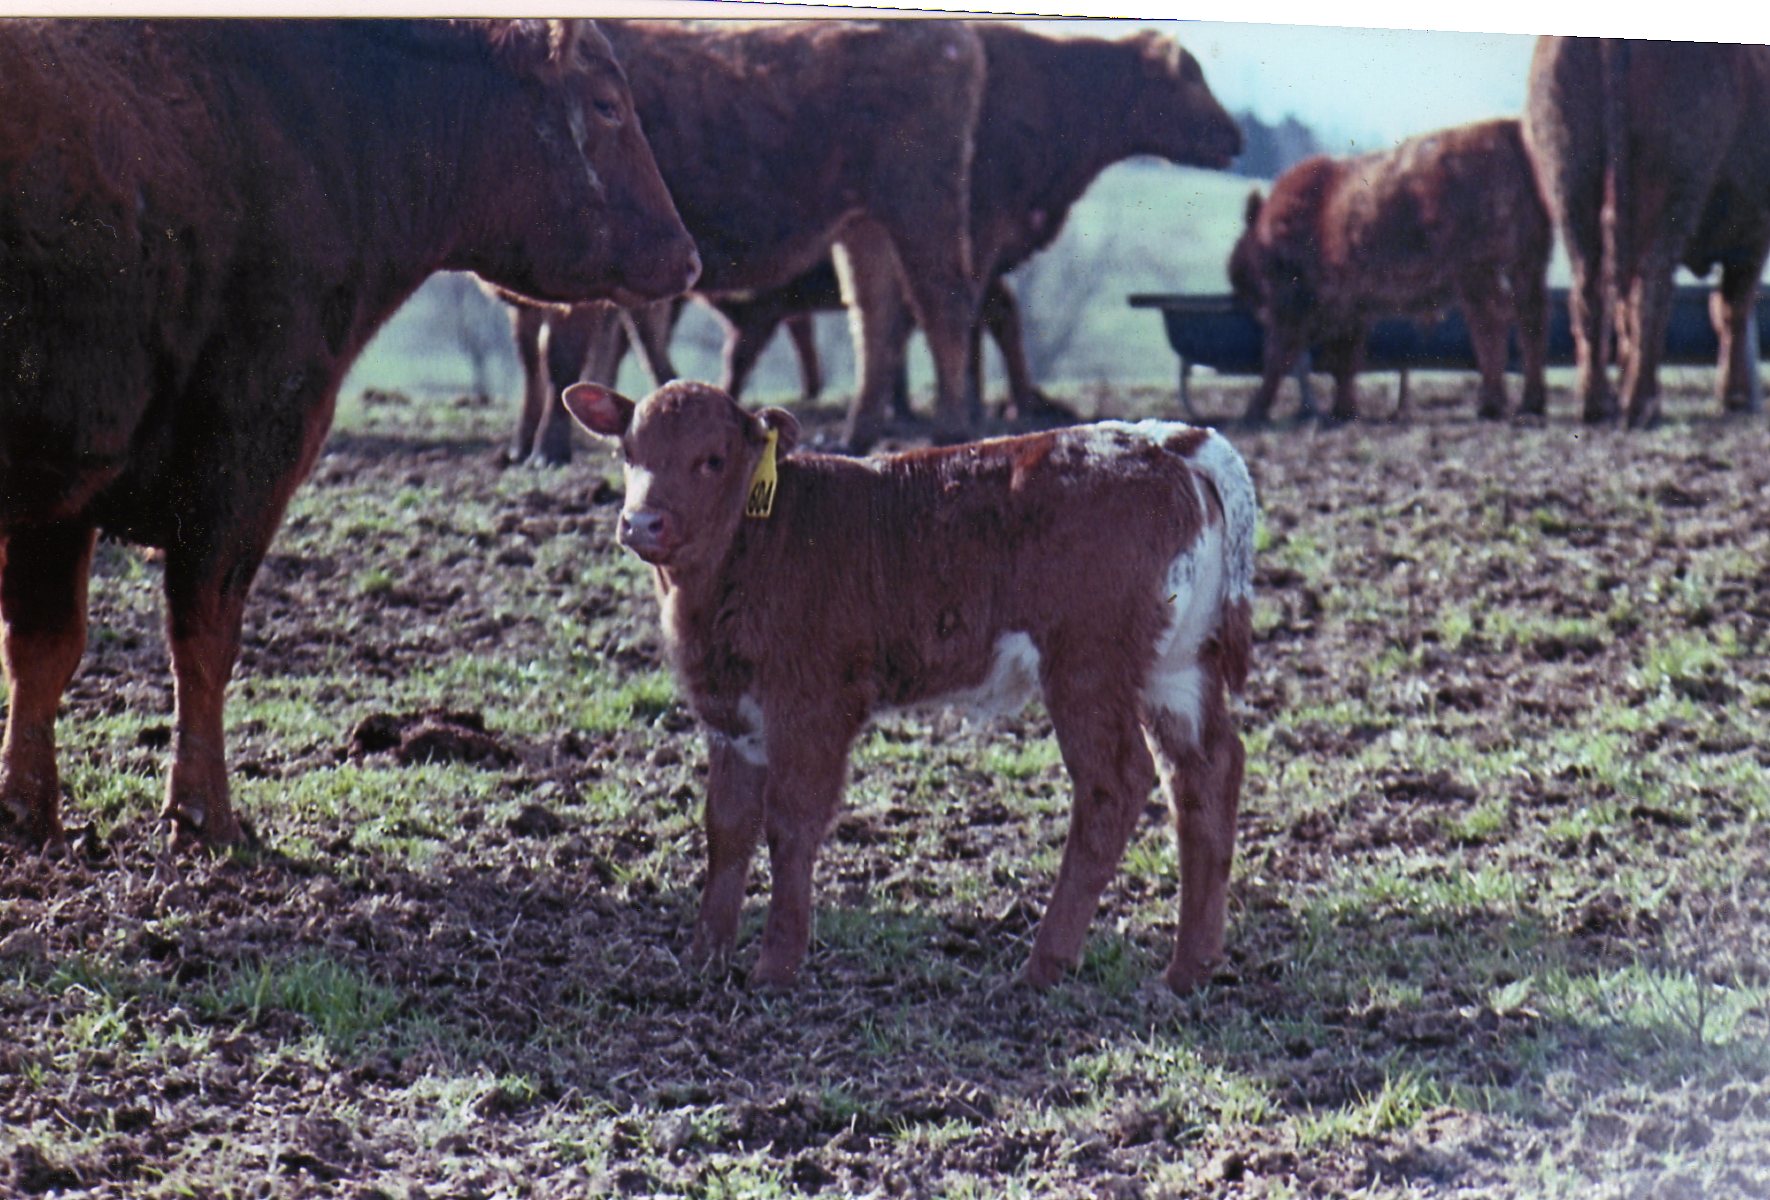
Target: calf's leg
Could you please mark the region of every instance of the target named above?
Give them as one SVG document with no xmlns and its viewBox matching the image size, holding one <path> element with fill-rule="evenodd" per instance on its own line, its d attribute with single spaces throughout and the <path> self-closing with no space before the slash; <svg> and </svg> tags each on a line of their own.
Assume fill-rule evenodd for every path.
<svg viewBox="0 0 1770 1200">
<path fill-rule="evenodd" d="M 1207 694 L 1199 728 L 1183 716 L 1163 711 L 1153 713 L 1146 731 L 1175 820 L 1181 876 L 1179 921 L 1173 955 L 1165 974 L 1166 983 L 1177 992 L 1187 992 L 1203 982 L 1223 952 L 1228 880 L 1234 853 L 1235 830 L 1245 757 L 1220 689 L 1214 682 Z"/>
<path fill-rule="evenodd" d="M 729 738 L 716 735 L 710 740 L 708 789 L 704 818 L 707 842 L 708 868 L 690 954 L 694 962 L 723 961 L 734 947 L 752 856 L 762 833 L 767 767 L 745 760 Z"/>
<path fill-rule="evenodd" d="M 848 724 L 835 714 L 808 715 L 802 720 L 781 720 L 769 713 L 769 728 L 791 731 L 788 737 L 770 737 L 768 747 L 768 771 L 764 794 L 764 826 L 771 862 L 772 888 L 758 959 L 749 979 L 754 986 L 785 987 L 795 982 L 809 944 L 812 927 L 812 878 L 815 859 L 836 812 L 842 792 L 849 747 L 859 723 Z"/>
<path fill-rule="evenodd" d="M 1020 978 L 1038 989 L 1054 984 L 1079 962 L 1087 931 L 1106 885 L 1112 880 L 1155 779 L 1154 766 L 1139 729 L 1134 698 L 1128 694 L 1090 694 L 1065 687 L 1055 666 L 1046 701 L 1073 786 L 1070 826 L 1056 884 Z"/>
<path fill-rule="evenodd" d="M 3 656 L 9 696 L 4 742 L 0 752 L 0 827 L 12 826 L 27 844 L 38 846 L 62 841 L 54 726 L 58 703 L 82 656 L 86 640 L 88 580 L 96 531 L 91 526 L 73 524 L 23 529 L 0 541 L 0 621 L 4 625 Z"/>
</svg>

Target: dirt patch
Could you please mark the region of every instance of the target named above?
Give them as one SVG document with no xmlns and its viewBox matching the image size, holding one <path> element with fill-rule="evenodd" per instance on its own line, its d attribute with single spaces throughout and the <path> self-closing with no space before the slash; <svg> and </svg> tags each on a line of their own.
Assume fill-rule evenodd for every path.
<svg viewBox="0 0 1770 1200">
<path fill-rule="evenodd" d="M 1148 985 L 1164 961 L 1176 902 L 1170 822 L 1154 806 L 1107 898 L 1076 979 L 1041 997 L 1014 988 L 1063 840 L 1069 787 L 1039 710 L 980 729 L 942 718 L 891 717 L 861 742 L 848 801 L 818 867 L 818 931 L 802 988 L 783 996 L 744 988 L 768 871 L 757 869 L 737 963 L 701 972 L 683 961 L 701 874 L 704 753 L 662 673 L 648 576 L 612 544 L 618 480 L 601 456 L 546 475 L 494 465 L 506 413 L 377 399 L 357 426 L 333 437 L 254 590 L 229 717 L 235 792 L 265 847 L 219 861 L 162 862 L 154 818 L 171 733 L 156 561 L 110 543 L 99 550 L 91 649 L 63 707 L 64 769 L 77 852 L 55 860 L 7 852 L 0 876 L 0 1191 L 25 1195 L 845 1195 L 1380 1196 L 1532 1194 L 1552 1185 L 1595 1195 L 1770 1195 L 1770 873 L 1763 723 L 1770 710 L 1770 430 L 1720 418 L 1694 393 L 1674 397 L 1666 429 L 1634 438 L 1556 420 L 1527 428 L 1473 423 L 1466 388 L 1418 382 L 1412 423 L 1238 435 L 1263 498 L 1255 670 L 1242 713 L 1251 751 L 1232 900 L 1229 961 L 1201 994 L 1178 1000 Z M 1101 393 L 1112 416 L 1165 412 L 1169 395 Z"/>
</svg>

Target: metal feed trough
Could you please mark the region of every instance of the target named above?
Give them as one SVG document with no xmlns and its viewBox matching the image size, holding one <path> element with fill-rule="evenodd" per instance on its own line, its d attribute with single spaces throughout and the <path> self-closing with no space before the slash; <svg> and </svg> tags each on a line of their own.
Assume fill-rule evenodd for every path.
<svg viewBox="0 0 1770 1200">
<path fill-rule="evenodd" d="M 1189 375 L 1194 365 L 1203 365 L 1225 375 L 1259 375 L 1262 369 L 1263 331 L 1256 319 L 1227 294 L 1131 294 L 1130 306 L 1160 310 L 1170 345 L 1179 357 L 1179 399 L 1186 416 L 1194 417 L 1189 394 Z M 1476 364 L 1466 324 L 1459 310 L 1448 308 L 1436 320 L 1393 317 L 1378 320 L 1370 330 L 1363 369 L 1400 371 L 1400 398 L 1405 401 L 1409 369 L 1476 369 Z M 1710 287 L 1682 286 L 1675 289 L 1663 363 L 1713 366 L 1720 351 L 1708 312 Z M 1575 360 L 1567 301 L 1568 289 L 1550 289 L 1549 365 L 1569 365 Z M 1748 328 L 1752 362 L 1757 364 L 1759 341 L 1770 335 L 1770 310 L 1760 303 Z M 1306 354 L 1295 369 L 1306 413 L 1314 410 L 1308 375 L 1311 362 Z M 1508 371 L 1521 370 L 1515 335 L 1509 347 Z M 1761 406 L 1757 373 L 1753 371 L 1753 411 Z"/>
</svg>

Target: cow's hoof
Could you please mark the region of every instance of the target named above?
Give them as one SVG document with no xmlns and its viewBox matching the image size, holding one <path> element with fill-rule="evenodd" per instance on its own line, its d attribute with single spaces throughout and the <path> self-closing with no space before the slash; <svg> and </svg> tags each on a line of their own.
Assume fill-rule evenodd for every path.
<svg viewBox="0 0 1770 1200">
<path fill-rule="evenodd" d="M 163 811 L 161 818 L 166 828 L 166 843 L 172 854 L 224 853 L 232 849 L 256 850 L 261 844 L 251 824 L 238 819 L 230 810 L 220 819 L 198 821 L 181 808 Z"/>
<path fill-rule="evenodd" d="M 0 803 L 0 842 L 24 852 L 55 854 L 65 849 L 67 839 L 55 806 L 41 807 L 34 805 L 17 804 L 10 802 Z"/>
<path fill-rule="evenodd" d="M 1012 401 L 1004 408 L 1003 416 L 1008 421 L 1047 426 L 1074 425 L 1081 421 L 1080 415 L 1070 407 L 1052 400 L 1041 392 L 1034 392 L 1031 396 Z"/>
<path fill-rule="evenodd" d="M 523 465 L 531 469 L 550 469 L 562 467 L 569 465 L 571 461 L 571 453 L 547 452 L 537 450 L 526 458 Z"/>
<path fill-rule="evenodd" d="M 1497 422 L 1504 421 L 1507 415 L 1503 406 L 1483 406 L 1477 409 L 1477 418 L 1484 421 Z"/>
</svg>

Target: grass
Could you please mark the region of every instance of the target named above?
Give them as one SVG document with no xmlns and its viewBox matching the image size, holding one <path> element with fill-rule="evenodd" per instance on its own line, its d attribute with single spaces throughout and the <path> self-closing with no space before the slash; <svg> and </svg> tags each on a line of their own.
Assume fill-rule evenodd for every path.
<svg viewBox="0 0 1770 1200">
<path fill-rule="evenodd" d="M 980 726 L 918 713 L 883 719 L 859 742 L 848 803 L 819 865 L 814 948 L 800 989 L 772 995 L 745 987 L 770 874 L 759 856 L 733 969 L 701 972 L 683 961 L 700 881 L 705 754 L 662 663 L 647 572 L 610 548 L 601 459 L 544 476 L 490 465 L 505 412 L 417 402 L 350 407 L 257 584 L 229 718 L 234 797 L 266 843 L 259 851 L 161 868 L 153 850 L 170 719 L 155 562 L 107 544 L 97 558 L 93 649 L 59 722 L 71 825 L 94 827 L 71 862 L 10 861 L 0 874 L 0 1018 L 7 1023 L 0 1189 L 124 1195 L 438 1194 L 1375 1196 L 1597 1194 L 1613 1184 L 1651 1195 L 1681 1173 L 1715 1197 L 1762 1194 L 1770 1035 L 1762 718 L 1770 697 L 1762 608 L 1764 430 L 1705 422 L 1695 400 L 1675 402 L 1667 433 L 1628 447 L 1576 445 L 1567 427 L 1477 429 L 1456 392 L 1435 406 L 1428 387 L 1416 426 L 1244 438 L 1266 506 L 1255 675 L 1241 708 L 1249 754 L 1224 972 L 1190 998 L 1152 987 L 1170 952 L 1178 887 L 1171 821 L 1153 795 L 1072 977 L 1040 997 L 1012 987 L 1062 852 L 1069 784 L 1042 711 Z M 414 762 L 352 747 L 365 718 L 441 710 L 477 714 L 507 762 Z M 1642 499 L 1668 478 L 1711 499 L 1662 511 Z M 1724 448 L 1738 467 L 1697 469 L 1692 459 Z"/>
</svg>

